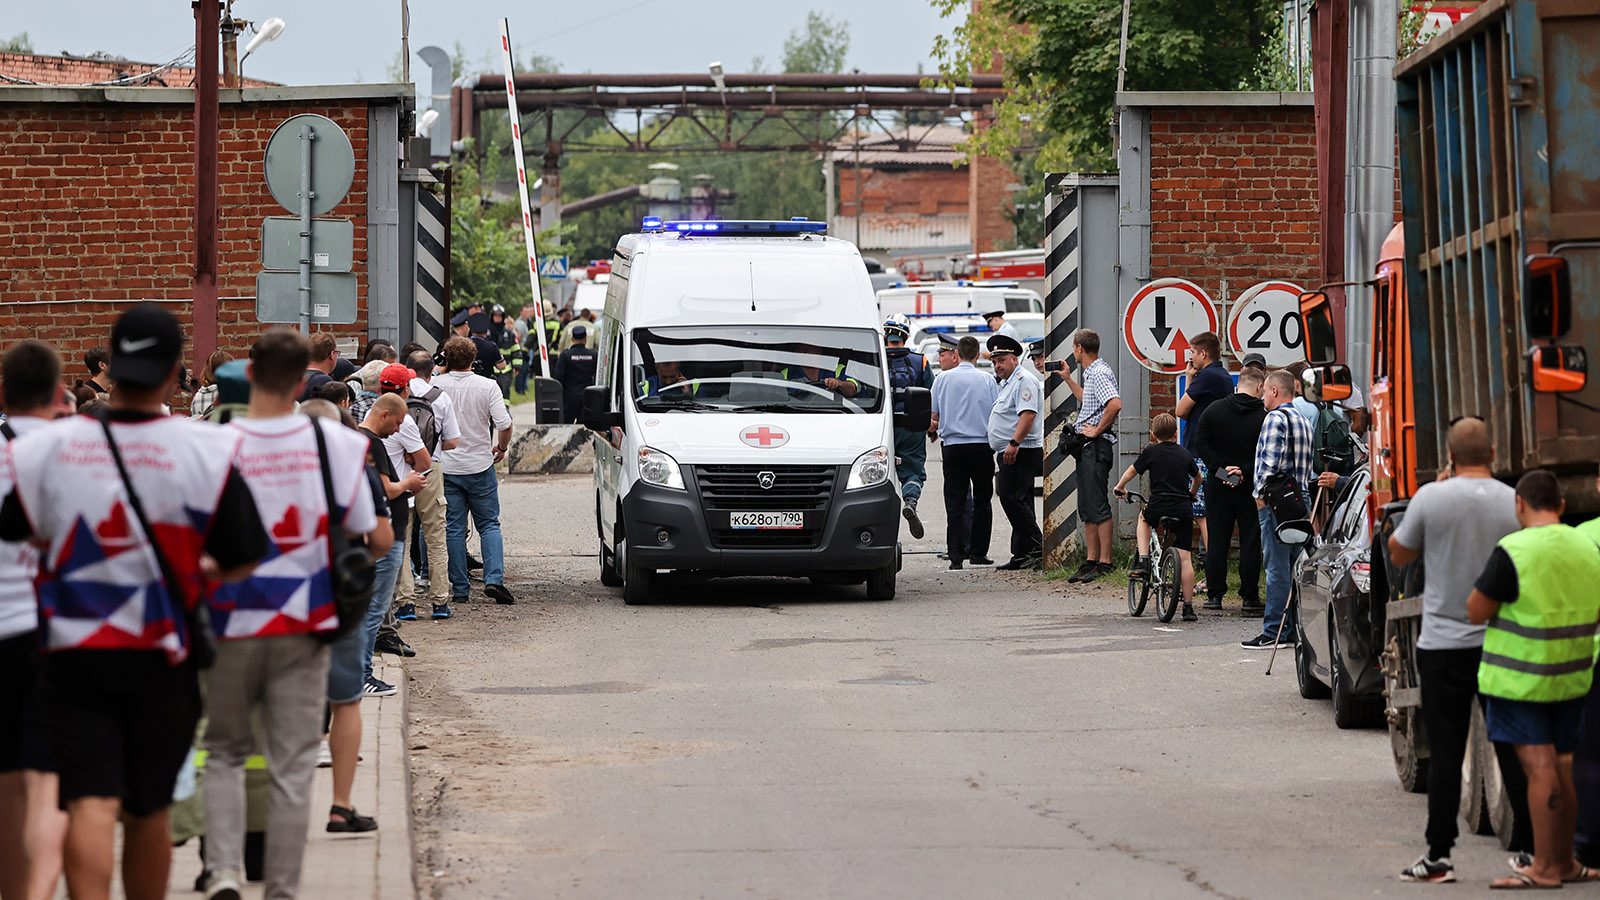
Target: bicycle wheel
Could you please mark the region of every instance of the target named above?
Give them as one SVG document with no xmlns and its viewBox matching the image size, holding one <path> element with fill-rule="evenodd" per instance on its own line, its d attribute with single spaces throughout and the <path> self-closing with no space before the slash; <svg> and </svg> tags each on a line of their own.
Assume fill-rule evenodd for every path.
<svg viewBox="0 0 1600 900">
<path fill-rule="evenodd" d="M 1159 561 L 1159 582 L 1157 598 L 1157 615 L 1160 621 L 1164 623 L 1172 620 L 1176 612 L 1182 596 L 1181 573 L 1181 563 L 1176 549 L 1168 548 L 1163 553 Z"/>
<path fill-rule="evenodd" d="M 1150 589 L 1150 584 L 1148 577 L 1142 579 L 1130 578 L 1128 582 L 1128 604 L 1129 612 L 1132 617 L 1138 617 L 1142 615 L 1148 600 Z"/>
</svg>

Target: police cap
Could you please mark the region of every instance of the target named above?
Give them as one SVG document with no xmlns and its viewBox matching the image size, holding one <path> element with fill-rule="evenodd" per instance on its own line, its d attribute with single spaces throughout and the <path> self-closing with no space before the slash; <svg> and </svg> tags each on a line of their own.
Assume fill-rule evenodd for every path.
<svg viewBox="0 0 1600 900">
<path fill-rule="evenodd" d="M 450 324 L 452 328 L 468 324 L 470 313 L 466 310 L 462 310 L 453 317 Z"/>
<path fill-rule="evenodd" d="M 1011 336 L 997 333 L 990 336 L 987 341 L 988 352 L 992 355 L 996 353 L 1008 353 L 1020 356 L 1024 350 L 1021 343 Z"/>
<path fill-rule="evenodd" d="M 983 313 L 982 315 L 984 319 L 994 318 L 998 317 L 1002 318 L 1006 315 L 1006 311 L 1003 308 Z"/>
</svg>

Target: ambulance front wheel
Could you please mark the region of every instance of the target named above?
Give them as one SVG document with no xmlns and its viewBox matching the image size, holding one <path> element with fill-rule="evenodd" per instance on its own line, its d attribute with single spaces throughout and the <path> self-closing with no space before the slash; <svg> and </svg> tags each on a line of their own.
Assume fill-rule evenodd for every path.
<svg viewBox="0 0 1600 900">
<path fill-rule="evenodd" d="M 896 591 L 896 579 L 898 566 L 892 563 L 880 569 L 873 570 L 869 573 L 866 584 L 867 599 L 871 601 L 888 601 L 894 598 Z"/>
<path fill-rule="evenodd" d="M 626 564 L 623 574 L 623 598 L 626 605 L 639 605 L 651 603 L 652 584 L 655 574 L 655 569 L 637 566 L 630 561 Z"/>
</svg>

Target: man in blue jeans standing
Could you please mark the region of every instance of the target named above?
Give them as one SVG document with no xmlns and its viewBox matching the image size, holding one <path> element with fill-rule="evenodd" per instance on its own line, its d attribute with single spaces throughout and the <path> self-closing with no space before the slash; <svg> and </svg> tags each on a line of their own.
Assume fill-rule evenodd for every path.
<svg viewBox="0 0 1600 900">
<path fill-rule="evenodd" d="M 1256 447 L 1253 492 L 1256 502 L 1266 580 L 1265 609 L 1261 634 L 1240 643 L 1247 648 L 1268 648 L 1293 645 L 1295 638 L 1294 620 L 1289 605 L 1292 565 L 1301 548 L 1281 544 L 1276 537 L 1277 519 L 1265 499 L 1269 482 L 1281 476 L 1291 478 L 1304 494 L 1312 483 L 1312 438 L 1310 426 L 1290 405 L 1295 395 L 1293 378 L 1287 371 L 1279 370 L 1267 375 L 1262 400 L 1267 412 Z"/>
<path fill-rule="evenodd" d="M 457 337 L 446 342 L 442 351 L 448 371 L 432 382 L 451 398 L 461 436 L 455 449 L 441 452 L 447 515 L 446 529 L 452 602 L 467 602 L 470 590 L 466 534 L 467 517 L 469 512 L 481 538 L 483 567 L 484 593 L 500 604 L 512 604 L 516 600 L 504 586 L 503 545 L 499 522 L 498 480 L 495 466 L 504 456 L 510 442 L 512 421 L 497 383 L 471 372 L 477 349 L 470 340 Z"/>
<path fill-rule="evenodd" d="M 425 476 L 414 471 L 400 478 L 382 441 L 397 432 L 408 417 L 405 401 L 393 393 L 382 395 L 375 401 L 360 424 L 360 429 L 371 440 L 369 462 L 377 471 L 390 507 L 392 529 L 396 538 L 386 554 L 376 560 L 375 587 L 362 628 L 364 643 L 362 659 L 364 678 L 364 696 L 390 696 L 398 690 L 372 675 L 371 662 L 384 616 L 390 610 L 401 565 L 405 559 L 405 544 L 403 536 L 409 524 L 409 505 L 412 495 L 423 489 Z"/>
</svg>

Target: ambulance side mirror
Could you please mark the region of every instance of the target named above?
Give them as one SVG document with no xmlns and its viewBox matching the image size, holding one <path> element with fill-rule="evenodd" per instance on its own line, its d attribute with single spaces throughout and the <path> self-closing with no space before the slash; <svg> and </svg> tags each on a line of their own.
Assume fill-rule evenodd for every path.
<svg viewBox="0 0 1600 900">
<path fill-rule="evenodd" d="M 1336 363 L 1338 353 L 1336 331 L 1333 320 L 1332 305 L 1326 293 L 1321 291 L 1301 293 L 1299 301 L 1301 324 L 1307 363 L 1313 366 L 1324 366 Z"/>
<path fill-rule="evenodd" d="M 924 432 L 931 426 L 931 390 L 919 387 L 911 387 L 906 389 L 903 395 L 904 403 L 904 410 L 894 414 L 894 426 L 912 432 Z"/>
<path fill-rule="evenodd" d="M 581 422 L 586 428 L 603 433 L 608 432 L 611 427 L 620 427 L 623 423 L 622 412 L 610 412 L 610 387 L 602 385 L 597 385 L 584 388 Z"/>
</svg>

